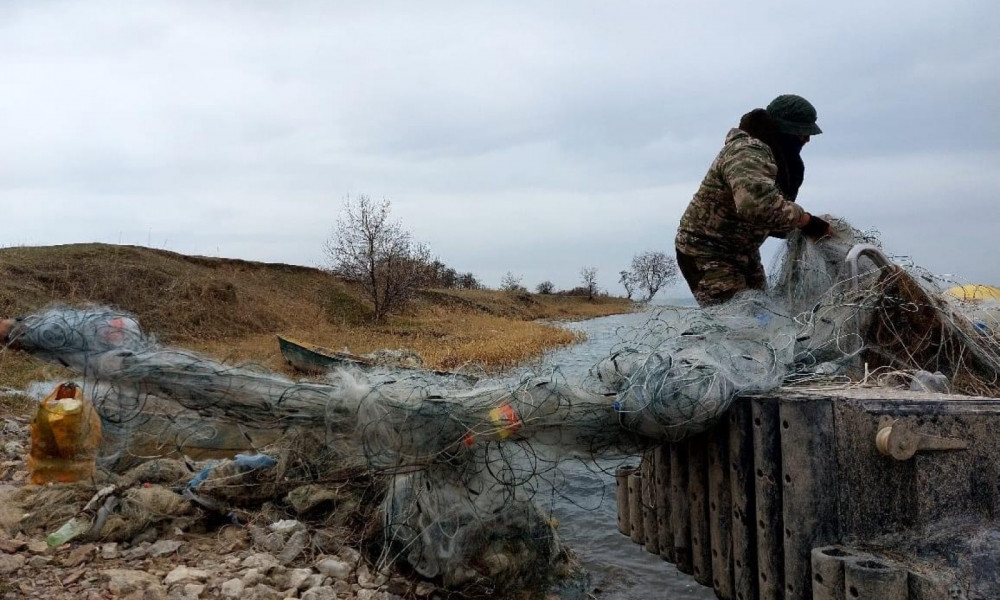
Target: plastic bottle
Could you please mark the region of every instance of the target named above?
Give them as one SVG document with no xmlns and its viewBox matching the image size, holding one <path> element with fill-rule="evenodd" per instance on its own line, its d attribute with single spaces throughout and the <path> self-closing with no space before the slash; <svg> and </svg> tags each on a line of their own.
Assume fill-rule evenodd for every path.
<svg viewBox="0 0 1000 600">
<path fill-rule="evenodd" d="M 73 482 L 93 477 L 96 473 L 96 457 L 101 441 L 101 423 L 98 414 L 90 401 L 85 398 L 80 387 L 72 383 L 62 383 L 40 403 L 31 428 L 31 445 L 28 461 L 31 484 L 42 484 L 53 482 Z"/>
</svg>

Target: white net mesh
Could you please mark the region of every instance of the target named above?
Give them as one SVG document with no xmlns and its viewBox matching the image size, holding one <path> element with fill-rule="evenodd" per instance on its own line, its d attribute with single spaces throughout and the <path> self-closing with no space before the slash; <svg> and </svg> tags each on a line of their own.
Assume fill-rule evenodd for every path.
<svg viewBox="0 0 1000 600">
<path fill-rule="evenodd" d="M 321 382 L 301 383 L 248 367 L 234 367 L 186 350 L 163 347 L 142 332 L 134 316 L 107 309 L 53 308 L 25 318 L 17 327 L 15 339 L 22 348 L 80 371 L 110 432 L 104 451 L 106 465 L 122 467 L 149 457 L 134 446 L 146 434 L 176 453 L 233 439 L 220 433 L 228 427 L 252 442 L 256 431 L 319 430 L 322 445 L 299 453 L 308 467 L 296 471 L 299 485 L 338 477 L 355 468 L 376 479 L 381 506 L 377 521 L 365 530 L 380 540 L 381 561 L 401 561 L 419 572 L 454 586 L 474 585 L 497 591 L 547 579 L 567 560 L 548 521 L 533 502 L 537 479 L 548 479 L 558 488 L 560 460 L 630 455 L 651 444 L 679 440 L 708 428 L 740 394 L 769 391 L 789 382 L 858 381 L 874 373 L 939 372 L 956 392 L 1000 394 L 996 307 L 942 300 L 935 279 L 918 270 L 880 265 L 876 237 L 834 219 L 835 236 L 813 243 L 793 233 L 775 271 L 770 292 L 744 293 L 723 306 L 706 309 L 667 308 L 652 314 L 644 327 L 622 333 L 620 343 L 581 381 L 566 381 L 558 369 L 514 380 L 490 380 L 471 385 L 465 379 L 387 368 L 368 373 L 339 368 Z M 875 247 L 847 261 L 861 243 Z"/>
</svg>

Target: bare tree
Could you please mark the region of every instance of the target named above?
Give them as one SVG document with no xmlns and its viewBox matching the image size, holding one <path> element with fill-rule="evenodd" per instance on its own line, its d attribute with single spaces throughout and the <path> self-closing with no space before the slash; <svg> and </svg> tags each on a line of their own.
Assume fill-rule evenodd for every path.
<svg viewBox="0 0 1000 600">
<path fill-rule="evenodd" d="M 545 295 L 552 294 L 554 290 L 554 284 L 550 281 L 547 280 L 540 283 L 536 286 L 536 293 Z"/>
<path fill-rule="evenodd" d="M 597 290 L 597 285 L 596 281 L 597 269 L 596 267 L 585 267 L 581 269 L 580 273 L 583 286 L 587 291 L 588 297 L 589 300 L 593 300 Z"/>
<path fill-rule="evenodd" d="M 514 275 L 512 272 L 508 271 L 503 277 L 500 284 L 501 290 L 508 292 L 517 292 L 526 291 L 524 287 L 521 285 L 522 277 Z"/>
<path fill-rule="evenodd" d="M 669 284 L 676 278 L 678 271 L 676 261 L 662 252 L 652 251 L 646 251 L 635 256 L 632 261 L 631 271 L 635 278 L 638 289 L 646 291 L 645 301 L 651 300 L 663 285 Z"/>
<path fill-rule="evenodd" d="M 436 258 L 428 264 L 429 275 L 426 283 L 428 287 L 444 288 L 448 289 L 452 288 L 459 287 L 459 275 L 456 269 L 449 267 L 438 258 Z"/>
<path fill-rule="evenodd" d="M 413 241 L 410 234 L 396 221 L 390 219 L 391 206 L 389 200 L 375 201 L 362 194 L 357 200 L 348 199 L 338 220 L 333 234 L 325 243 L 324 252 L 332 269 L 346 279 L 358 282 L 373 305 L 374 320 L 379 321 L 392 311 L 402 308 L 425 281 L 429 273 L 430 254 L 426 246 Z"/>
<path fill-rule="evenodd" d="M 469 272 L 458 276 L 457 283 L 457 287 L 464 289 L 480 289 L 482 286 L 481 282 L 475 277 L 473 273 Z"/>
<path fill-rule="evenodd" d="M 623 286 L 627 294 L 627 298 L 631 300 L 638 282 L 637 281 L 635 274 L 628 270 L 622 270 L 620 273 L 620 277 L 619 281 Z"/>
</svg>

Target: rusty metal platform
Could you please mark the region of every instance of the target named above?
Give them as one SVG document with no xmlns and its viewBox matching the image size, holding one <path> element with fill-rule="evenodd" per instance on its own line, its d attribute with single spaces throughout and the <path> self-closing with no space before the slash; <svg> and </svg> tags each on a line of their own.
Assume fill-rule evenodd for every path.
<svg viewBox="0 0 1000 600">
<path fill-rule="evenodd" d="M 766 395 L 738 399 L 728 417 L 704 434 L 647 452 L 639 469 L 619 472 L 619 529 L 716 592 L 722 600 L 852 600 L 859 597 L 881 600 L 931 600 L 957 598 L 1000 598 L 1000 399 L 913 392 L 882 388 L 783 389 Z"/>
</svg>

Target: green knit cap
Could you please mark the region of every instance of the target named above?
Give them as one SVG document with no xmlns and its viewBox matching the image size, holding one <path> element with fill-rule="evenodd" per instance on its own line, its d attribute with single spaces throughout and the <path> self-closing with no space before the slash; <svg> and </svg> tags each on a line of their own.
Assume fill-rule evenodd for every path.
<svg viewBox="0 0 1000 600">
<path fill-rule="evenodd" d="M 815 135 L 823 133 L 816 123 L 817 119 L 817 113 L 813 105 L 804 98 L 793 94 L 785 94 L 777 97 L 767 106 L 766 111 L 781 133 L 793 135 Z"/>
</svg>

